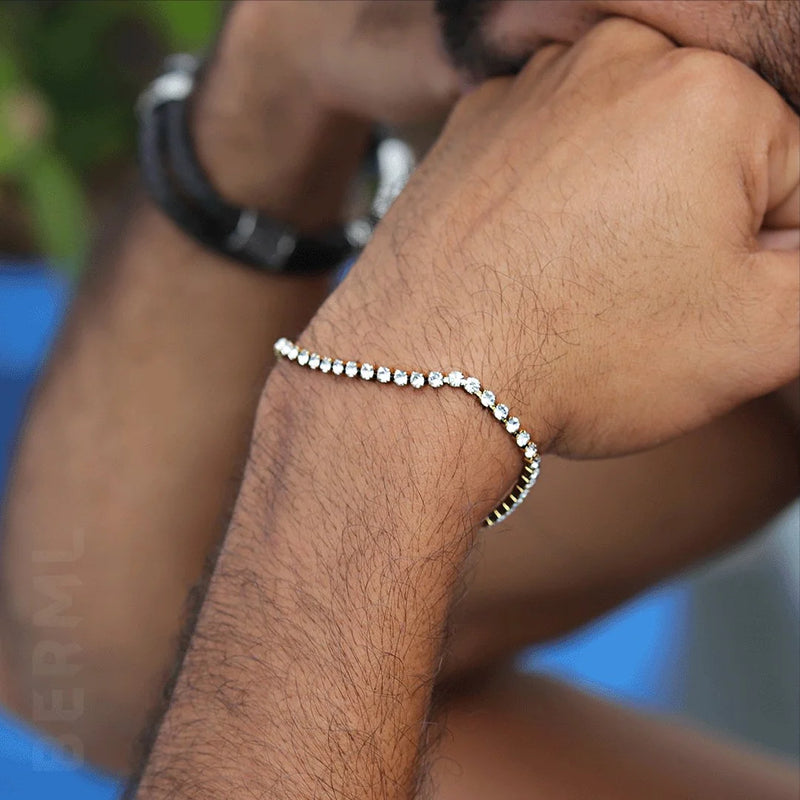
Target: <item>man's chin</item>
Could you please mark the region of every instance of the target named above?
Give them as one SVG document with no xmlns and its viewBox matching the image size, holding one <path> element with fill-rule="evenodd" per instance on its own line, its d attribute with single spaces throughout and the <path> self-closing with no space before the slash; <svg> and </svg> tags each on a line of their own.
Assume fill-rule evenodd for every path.
<svg viewBox="0 0 800 800">
<path fill-rule="evenodd" d="M 469 89 L 473 88 L 486 78 L 516 71 L 506 63 L 506 59 L 489 46 L 485 36 L 485 28 L 487 21 L 499 6 L 497 0 L 437 0 L 436 8 L 440 23 L 443 42 L 453 64 L 464 77 L 464 82 Z"/>
</svg>

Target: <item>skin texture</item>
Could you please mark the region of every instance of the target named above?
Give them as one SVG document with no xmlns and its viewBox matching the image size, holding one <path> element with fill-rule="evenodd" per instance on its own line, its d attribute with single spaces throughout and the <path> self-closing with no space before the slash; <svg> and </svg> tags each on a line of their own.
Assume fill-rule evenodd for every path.
<svg viewBox="0 0 800 800">
<path fill-rule="evenodd" d="M 798 476 L 796 428 L 784 415 L 778 397 L 767 397 L 744 406 L 693 433 L 645 453 L 607 461 L 572 461 L 546 456 L 535 494 L 493 536 L 479 537 L 464 582 L 464 594 L 450 614 L 451 635 L 442 677 L 456 678 L 461 673 L 503 661 L 525 645 L 562 635 L 678 570 L 705 557 L 757 529 L 797 493 Z"/>
<path fill-rule="evenodd" d="M 321 352 L 348 354 L 367 346 L 376 363 L 432 363 L 432 353 L 489 377 L 490 384 L 511 386 L 512 402 L 544 435 L 546 449 L 583 457 L 629 452 L 647 446 L 795 376 L 793 254 L 760 250 L 755 237 L 769 212 L 777 217 L 799 181 L 790 157 L 797 145 L 794 119 L 775 93 L 732 59 L 675 48 L 662 36 L 633 22 L 603 22 L 573 48 L 542 49 L 516 80 L 492 81 L 459 103 L 438 143 L 352 272 L 313 319 L 302 340 Z M 463 398 L 430 390 L 403 404 L 391 390 L 366 398 L 367 386 L 336 379 L 312 390 L 313 375 L 283 364 L 269 378 L 256 423 L 250 462 L 234 516 L 171 701 L 136 795 L 141 798 L 210 796 L 244 791 L 270 797 L 412 797 L 427 774 L 420 756 L 450 598 L 477 522 L 512 477 L 506 445 L 457 405 Z M 489 266 L 482 248 L 486 239 L 531 246 L 516 211 L 535 221 L 552 257 L 564 248 L 586 271 L 549 276 L 536 261 Z M 697 209 L 690 219 L 675 215 L 668 252 L 651 227 L 663 198 L 642 188 L 631 176 L 665 173 L 660 162 L 680 166 L 681 186 L 668 185 L 676 207 Z M 576 143 L 581 143 L 582 170 L 596 161 L 605 164 L 616 188 L 615 204 L 603 192 L 609 180 L 585 186 L 599 203 L 569 202 Z M 615 140 L 596 134 L 609 128 L 651 145 L 646 152 L 632 146 L 618 163 Z M 530 372 L 495 363 L 498 352 L 536 352 Z M 754 296 L 775 311 L 775 327 L 745 317 Z M 466 264 L 461 284 L 442 289 L 455 253 Z M 575 241 L 574 232 L 594 222 L 593 259 Z M 575 402 L 592 365 L 605 383 L 589 383 L 592 403 Z M 738 104 L 720 102 L 722 87 L 732 87 L 756 119 L 748 119 Z M 607 233 L 596 228 L 598 204 L 618 213 Z M 686 158 L 674 130 L 691 130 L 698 150 Z M 649 264 L 647 293 L 625 247 L 634 238 L 638 269 Z M 631 367 L 641 379 L 636 392 L 618 389 Z M 519 309 L 529 307 L 539 325 L 521 326 Z M 516 287 L 514 298 L 494 289 L 499 277 Z M 540 133 L 535 147 L 518 147 L 533 126 Z M 603 290 L 610 282 L 618 292 L 612 314 Z M 448 319 L 459 319 L 460 336 L 446 335 Z M 742 350 L 738 322 L 747 326 L 749 348 Z M 727 361 L 731 340 L 738 342 L 736 364 Z M 559 224 L 568 214 L 572 222 L 567 239 Z M 534 407 L 523 400 L 546 386 Z M 716 97 L 715 116 L 699 113 Z M 682 358 L 657 345 L 669 339 Z M 550 214 L 556 195 L 563 204 L 559 215 Z M 439 256 L 431 257 L 431 239 L 440 242 Z M 288 398 L 305 397 L 301 412 Z M 342 429 L 350 434 L 338 449 Z"/>
<path fill-rule="evenodd" d="M 149 209 L 132 218 L 125 248 L 85 290 L 32 414 L 20 456 L 6 520 L 3 593 L 4 693 L 12 707 L 95 760 L 125 772 L 130 762 L 130 748 L 172 655 L 182 600 L 223 529 L 228 504 L 235 493 L 258 392 L 269 362 L 269 345 L 277 335 L 299 331 L 326 288 L 259 280 L 194 247 Z M 788 431 L 774 402 L 762 401 L 663 448 L 617 461 L 575 465 L 551 458 L 533 503 L 512 518 L 508 535 L 484 540 L 463 601 L 451 619 L 455 634 L 445 672 L 450 677 L 505 656 L 519 645 L 568 629 L 678 567 L 749 532 L 796 492 L 796 466 Z M 459 80 L 432 33 L 433 12 L 426 3 L 335 4 L 275 4 L 247 3 L 235 9 L 195 112 L 198 150 L 218 186 L 235 201 L 256 205 L 312 231 L 339 215 L 344 182 L 360 151 L 366 117 L 411 122 L 444 109 L 454 99 Z M 30 585 L 55 569 L 32 559 L 34 551 L 70 551 L 80 531 L 85 555 L 69 569 L 86 587 L 71 597 L 78 624 L 67 631 L 49 626 L 46 640 L 83 646 L 78 678 L 31 672 L 29 665 L 43 630 L 31 620 L 49 601 Z M 47 693 L 66 686 L 84 691 L 81 719 L 37 720 L 31 692 Z M 737 40 L 721 20 L 693 43 L 735 48 Z M 594 495 L 608 505 L 590 527 L 573 498 Z M 743 435 L 748 437 L 757 484 L 735 467 Z M 279 42 L 308 40 L 308 30 L 326 31 L 321 47 L 285 52 Z M 709 475 L 703 492 L 677 464 L 700 464 Z M 572 554 L 600 541 L 605 544 L 587 564 Z M 661 486 L 657 505 L 642 503 L 642 486 Z M 514 624 L 500 628 L 493 621 L 513 608 Z M 685 9 L 670 18 L 685 35 Z M 73 454 L 69 461 L 53 461 L 53 449 Z M 102 448 L 85 452 L 86 435 Z M 656 536 L 666 527 L 682 535 Z M 152 392 L 167 381 L 171 391 Z"/>
<path fill-rule="evenodd" d="M 800 788 L 800 779 L 794 767 L 748 752 L 732 742 L 715 742 L 702 732 L 688 732 L 671 721 L 641 716 L 545 678 L 501 673 L 478 693 L 467 692 L 453 699 L 448 721 L 449 732 L 443 736 L 439 756 L 433 766 L 433 779 L 439 800 L 480 800 L 501 796 L 510 800 L 618 800 L 622 798 L 647 798 L 651 800 L 673 800 L 698 797 L 731 800 L 781 800 L 796 797 Z M 468 768 L 476 759 L 487 765 L 481 772 Z"/>
</svg>

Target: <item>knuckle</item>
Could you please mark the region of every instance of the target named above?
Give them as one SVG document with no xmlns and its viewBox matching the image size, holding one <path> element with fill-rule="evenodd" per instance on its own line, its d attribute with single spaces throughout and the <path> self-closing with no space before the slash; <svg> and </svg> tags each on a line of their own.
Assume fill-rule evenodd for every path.
<svg viewBox="0 0 800 800">
<path fill-rule="evenodd" d="M 496 106 L 505 96 L 513 79 L 501 77 L 484 81 L 481 85 L 458 100 L 452 110 L 448 122 L 448 126 L 464 124 L 486 113 L 486 111 Z"/>
<path fill-rule="evenodd" d="M 537 49 L 533 55 L 528 61 L 521 72 L 520 77 L 527 81 L 536 82 L 542 78 L 551 68 L 554 63 L 569 50 L 569 45 L 559 42 L 551 42 Z"/>
<path fill-rule="evenodd" d="M 749 87 L 752 76 L 748 69 L 731 57 L 717 52 L 687 48 L 680 48 L 665 54 L 661 63 L 664 73 L 672 88 L 671 94 L 693 115 L 698 115 L 701 119 L 711 114 L 718 122 L 729 121 L 731 117 L 748 115 L 748 105 L 745 100 L 745 92 Z"/>
<path fill-rule="evenodd" d="M 578 46 L 582 48 L 585 53 L 607 53 L 613 56 L 623 54 L 628 50 L 639 50 L 650 47 L 662 49 L 666 46 L 674 47 L 662 33 L 644 24 L 625 17 L 611 17 L 596 24 L 583 38 Z"/>
</svg>

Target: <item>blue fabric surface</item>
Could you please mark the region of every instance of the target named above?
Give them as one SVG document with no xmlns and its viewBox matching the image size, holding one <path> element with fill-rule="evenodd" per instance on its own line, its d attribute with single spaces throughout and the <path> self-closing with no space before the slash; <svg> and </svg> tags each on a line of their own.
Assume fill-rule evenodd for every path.
<svg viewBox="0 0 800 800">
<path fill-rule="evenodd" d="M 17 720 L 0 711 L 0 799 L 5 800 L 114 800 L 120 796 L 123 787 L 118 781 L 98 774 L 85 768 Z"/>
<path fill-rule="evenodd" d="M 30 377 L 36 370 L 48 348 L 63 316 L 70 292 L 68 283 L 64 277 L 34 264 L 2 265 L 0 275 L 0 374 L 25 378 Z"/>
<path fill-rule="evenodd" d="M 610 698 L 653 710 L 673 710 L 682 703 L 682 665 L 686 657 L 686 620 L 689 609 L 690 593 L 684 583 L 676 581 L 654 589 L 560 641 L 530 650 L 519 661 L 524 668 L 556 677 Z"/>
<path fill-rule="evenodd" d="M 69 298 L 69 284 L 63 277 L 36 264 L 5 265 L 0 266 L 0 495 L 5 485 L 8 465 L 13 447 L 13 441 L 23 414 L 27 398 L 32 388 L 41 363 L 57 331 Z"/>
<path fill-rule="evenodd" d="M 615 697 L 652 707 L 668 708 L 674 704 L 673 688 L 667 677 L 679 655 L 687 595 L 679 583 L 648 594 L 583 631 L 553 645 L 529 652 L 522 660 L 523 664 Z M 69 288 L 64 279 L 40 267 L 25 265 L 18 267 L 0 267 L 0 488 L 4 485 L 13 442 L 32 386 L 68 304 Z M 120 784 L 77 763 L 20 722 L 0 712 L 0 800 L 111 800 L 120 794 Z"/>
</svg>

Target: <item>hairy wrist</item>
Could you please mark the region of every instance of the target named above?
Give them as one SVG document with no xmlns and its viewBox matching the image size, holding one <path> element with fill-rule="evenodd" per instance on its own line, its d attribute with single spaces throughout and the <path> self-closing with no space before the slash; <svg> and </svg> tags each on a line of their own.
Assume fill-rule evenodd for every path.
<svg viewBox="0 0 800 800">
<path fill-rule="evenodd" d="M 455 392 L 449 400 L 432 392 L 409 393 L 308 372 L 284 363 L 272 372 L 257 416 L 250 459 L 237 505 L 175 693 L 138 797 L 181 797 L 246 790 L 278 799 L 303 796 L 407 798 L 415 784 L 432 687 L 441 656 L 446 615 L 479 518 L 484 511 L 469 491 L 479 425 Z"/>
<path fill-rule="evenodd" d="M 273 513 L 285 504 L 289 510 L 309 495 L 308 484 L 314 482 L 314 495 L 329 511 L 357 509 L 362 523 L 379 527 L 389 521 L 410 537 L 439 536 L 443 539 L 468 535 L 502 495 L 519 470 L 516 453 L 490 419 L 465 392 L 427 388 L 417 390 L 310 371 L 284 361 L 273 371 L 257 414 L 250 469 L 267 472 L 278 460 L 281 464 L 281 495 L 263 500 Z"/>
</svg>

